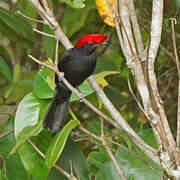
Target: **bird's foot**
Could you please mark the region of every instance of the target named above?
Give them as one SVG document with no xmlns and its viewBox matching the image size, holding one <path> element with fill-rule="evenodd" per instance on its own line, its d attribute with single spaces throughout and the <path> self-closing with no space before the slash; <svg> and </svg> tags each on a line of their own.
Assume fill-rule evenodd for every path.
<svg viewBox="0 0 180 180">
<path fill-rule="evenodd" d="M 58 75 L 58 80 L 61 81 L 63 80 L 64 76 L 64 72 L 60 72 Z"/>
<path fill-rule="evenodd" d="M 78 96 L 78 101 L 81 102 L 85 101 L 84 100 L 84 97 L 82 93 L 81 92 L 79 98 Z"/>
</svg>

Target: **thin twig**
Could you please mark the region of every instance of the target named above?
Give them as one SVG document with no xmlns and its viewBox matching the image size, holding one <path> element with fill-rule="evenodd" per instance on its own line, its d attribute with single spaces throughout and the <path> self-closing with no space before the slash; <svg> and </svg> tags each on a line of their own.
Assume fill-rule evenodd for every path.
<svg viewBox="0 0 180 180">
<path fill-rule="evenodd" d="M 25 18 L 32 21 L 40 23 L 45 24 L 45 22 L 41 20 L 35 19 L 25 15 L 21 12 L 18 10 L 17 9 L 17 13 L 24 17 Z"/>
<path fill-rule="evenodd" d="M 131 93 L 136 102 L 141 110 L 145 115 L 147 118 L 147 119 L 151 119 L 150 118 L 143 108 L 140 102 L 135 95 L 133 91 L 130 83 L 129 78 L 127 78 L 128 86 Z"/>
<path fill-rule="evenodd" d="M 119 166 L 113 154 L 110 149 L 107 145 L 104 139 L 105 138 L 101 138 L 101 141 L 105 149 L 112 161 L 118 173 L 122 180 L 126 180 L 125 176 L 124 176 L 122 171 Z"/>
<path fill-rule="evenodd" d="M 11 129 L 4 133 L 0 135 L 0 139 L 12 133 L 13 131 L 14 133 L 14 128 Z"/>
<path fill-rule="evenodd" d="M 179 81 L 178 79 L 178 99 L 177 114 L 177 131 L 176 142 L 178 149 L 180 146 L 180 70 L 178 57 L 176 45 L 176 41 L 174 28 L 174 24 L 178 24 L 177 23 L 175 18 L 170 18 L 171 22 L 172 35 L 173 45 L 175 57 L 177 67 L 178 77 Z"/>
<path fill-rule="evenodd" d="M 36 29 L 37 28 L 33 28 L 33 31 L 45 36 L 55 38 L 56 40 L 56 36 L 55 36 L 51 34 L 46 33 Z"/>
<path fill-rule="evenodd" d="M 56 49 L 55 58 L 55 62 L 54 63 L 55 67 L 58 67 L 58 54 L 59 44 L 59 40 L 57 38 L 56 45 Z"/>
<path fill-rule="evenodd" d="M 26 141 L 34 148 L 36 152 L 40 154 L 43 158 L 47 158 L 46 157 L 38 148 L 29 138 L 26 138 Z M 65 176 L 68 178 L 72 177 L 71 175 L 65 171 L 59 166 L 55 164 L 54 167 L 59 171 Z M 80 180 L 75 177 L 73 176 L 73 178 L 75 178 L 75 180 Z"/>
<path fill-rule="evenodd" d="M 26 140 L 36 151 L 37 152 L 45 159 L 46 157 L 37 147 L 29 138 L 26 138 Z"/>
<path fill-rule="evenodd" d="M 41 65 L 54 71 L 55 72 L 56 72 L 55 68 L 52 66 L 46 64 L 42 62 L 41 62 L 35 58 L 31 55 L 28 55 L 28 57 L 32 59 L 34 61 L 40 65 Z"/>
<path fill-rule="evenodd" d="M 104 121 L 102 117 L 98 117 L 100 118 L 101 128 L 101 141 L 104 147 L 104 148 L 111 159 L 113 164 L 114 164 L 115 167 L 118 173 L 122 180 L 126 180 L 125 175 L 124 177 L 123 172 L 120 168 L 119 165 L 116 160 L 112 152 L 108 146 L 104 138 Z"/>
</svg>

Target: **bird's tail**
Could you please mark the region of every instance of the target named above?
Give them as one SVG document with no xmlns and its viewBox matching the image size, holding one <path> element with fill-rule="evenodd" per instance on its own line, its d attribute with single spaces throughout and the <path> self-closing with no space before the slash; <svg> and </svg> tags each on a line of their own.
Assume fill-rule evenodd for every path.
<svg viewBox="0 0 180 180">
<path fill-rule="evenodd" d="M 58 132 L 62 127 L 66 118 L 69 103 L 71 94 L 72 93 L 66 86 L 63 82 L 58 82 L 56 87 L 56 91 L 53 98 L 48 110 L 47 111 L 44 117 L 43 122 L 43 127 L 48 130 L 50 130 L 54 133 Z"/>
</svg>

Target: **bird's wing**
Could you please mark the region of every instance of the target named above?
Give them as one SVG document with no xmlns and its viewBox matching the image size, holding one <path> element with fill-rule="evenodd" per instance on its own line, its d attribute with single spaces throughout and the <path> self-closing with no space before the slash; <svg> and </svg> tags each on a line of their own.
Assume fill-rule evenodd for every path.
<svg viewBox="0 0 180 180">
<path fill-rule="evenodd" d="M 71 53 L 73 50 L 73 48 L 72 48 L 68 50 L 61 56 L 60 62 L 59 60 L 58 67 L 61 72 L 65 71 L 64 70 L 65 66 L 70 59 Z"/>
</svg>

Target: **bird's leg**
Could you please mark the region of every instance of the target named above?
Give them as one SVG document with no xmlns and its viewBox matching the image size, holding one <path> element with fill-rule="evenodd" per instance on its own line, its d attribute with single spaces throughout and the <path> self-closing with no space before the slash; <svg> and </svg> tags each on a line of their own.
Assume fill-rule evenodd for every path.
<svg viewBox="0 0 180 180">
<path fill-rule="evenodd" d="M 84 100 L 84 96 L 79 87 L 76 87 L 76 89 L 80 92 L 80 96 L 78 97 L 78 101 L 81 102 L 85 101 Z"/>
</svg>

